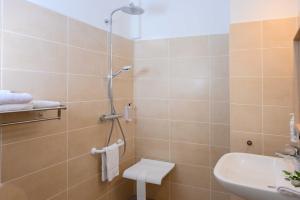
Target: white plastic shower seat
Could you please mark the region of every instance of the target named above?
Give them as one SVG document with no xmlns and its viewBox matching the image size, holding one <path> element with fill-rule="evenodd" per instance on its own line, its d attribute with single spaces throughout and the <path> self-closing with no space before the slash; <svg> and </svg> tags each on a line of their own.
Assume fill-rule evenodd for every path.
<svg viewBox="0 0 300 200">
<path fill-rule="evenodd" d="M 139 162 L 125 170 L 123 174 L 123 177 L 129 179 L 137 181 L 137 200 L 146 200 L 146 183 L 156 184 L 157 185 L 161 185 L 163 179 L 175 166 L 175 164 L 173 163 L 166 162 L 147 159 L 141 159 Z"/>
</svg>

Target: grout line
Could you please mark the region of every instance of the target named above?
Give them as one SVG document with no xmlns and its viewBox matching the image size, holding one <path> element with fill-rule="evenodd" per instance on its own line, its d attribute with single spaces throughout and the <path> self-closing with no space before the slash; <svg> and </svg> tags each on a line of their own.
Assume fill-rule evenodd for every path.
<svg viewBox="0 0 300 200">
<path fill-rule="evenodd" d="M 66 149 L 67 155 L 67 200 L 69 199 L 69 174 L 69 161 L 68 163 L 69 157 L 69 130 L 69 112 L 67 109 L 66 119 L 67 139 Z M 67 17 L 67 28 L 66 32 L 67 36 L 66 35 L 67 44 L 71 43 L 70 42 L 70 17 Z M 71 72 L 70 71 L 70 48 L 71 47 L 67 46 L 67 61 L 66 65 L 67 73 Z M 67 74 L 66 81 L 66 98 L 68 102 L 69 100 L 69 80 L 70 76 L 68 75 Z"/>
</svg>

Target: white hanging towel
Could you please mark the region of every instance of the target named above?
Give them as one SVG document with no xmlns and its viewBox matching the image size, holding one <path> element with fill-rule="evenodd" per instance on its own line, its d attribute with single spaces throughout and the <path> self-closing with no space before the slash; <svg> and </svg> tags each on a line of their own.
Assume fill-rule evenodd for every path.
<svg viewBox="0 0 300 200">
<path fill-rule="evenodd" d="M 108 182 L 112 181 L 115 177 L 119 175 L 119 147 L 117 144 L 113 144 L 105 148 L 105 153 L 102 153 L 101 157 L 102 163 L 102 180 L 103 182 L 107 180 Z"/>
</svg>

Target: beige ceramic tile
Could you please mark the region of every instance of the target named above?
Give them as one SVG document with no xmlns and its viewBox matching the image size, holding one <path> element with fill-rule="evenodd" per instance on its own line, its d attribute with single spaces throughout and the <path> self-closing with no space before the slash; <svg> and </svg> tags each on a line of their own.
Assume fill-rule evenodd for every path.
<svg viewBox="0 0 300 200">
<path fill-rule="evenodd" d="M 267 134 L 273 134 L 287 136 L 289 135 L 289 127 L 290 113 L 292 113 L 292 109 L 285 107 L 268 106 L 264 106 L 263 109 L 263 132 Z"/>
<path fill-rule="evenodd" d="M 114 98 L 124 98 L 129 99 L 133 97 L 133 80 L 127 79 L 118 79 L 118 78 L 114 80 L 113 85 Z M 105 88 L 105 94 L 106 92 L 106 86 Z"/>
<path fill-rule="evenodd" d="M 197 187 L 193 187 L 184 185 L 176 184 L 172 184 L 171 187 L 171 199 L 174 200 L 180 200 L 185 199 L 194 200 L 198 200 L 200 196 L 201 198 L 201 200 L 210 200 L 210 192 L 207 190 L 202 189 Z"/>
<path fill-rule="evenodd" d="M 64 45 L 53 43 L 18 35 L 11 33 L 5 33 L 3 41 L 4 45 L 3 58 L 3 66 L 6 68 L 10 68 L 26 70 L 32 70 L 50 72 L 66 73 L 67 67 L 67 47 Z"/>
<path fill-rule="evenodd" d="M 58 193 L 60 194 L 53 196 L 55 197 L 53 197 L 48 200 L 67 200 L 67 192 L 62 192 L 64 193 Z"/>
<path fill-rule="evenodd" d="M 170 102 L 170 118 L 173 120 L 178 120 L 193 121 L 204 122 L 208 122 L 209 118 L 209 108 L 208 104 L 210 104 L 206 101 L 178 101 L 174 100 Z"/>
<path fill-rule="evenodd" d="M 113 35 L 112 41 L 113 45 L 113 54 L 119 56 L 127 58 L 133 58 L 134 48 L 134 42 L 131 40 L 121 37 L 122 36 Z"/>
<path fill-rule="evenodd" d="M 161 185 L 148 184 L 146 190 L 147 195 L 146 193 L 147 198 L 163 200 L 169 200 L 170 194 L 169 195 L 170 187 L 170 182 L 165 179 L 167 181 L 163 181 Z"/>
<path fill-rule="evenodd" d="M 201 145 L 189 143 L 176 142 L 172 142 L 171 145 L 171 160 L 176 163 L 188 164 L 195 165 L 209 165 L 209 147 L 206 145 Z"/>
<path fill-rule="evenodd" d="M 219 78 L 211 80 L 211 84 L 212 100 L 215 101 L 229 101 L 229 82 L 228 78 Z"/>
<path fill-rule="evenodd" d="M 250 22 L 246 23 L 232 24 L 230 27 L 230 51 L 233 51 L 243 49 L 253 49 L 260 48 L 261 46 L 261 31 L 262 33 L 261 26 L 261 22 Z"/>
<path fill-rule="evenodd" d="M 156 59 L 138 60 L 136 59 L 134 63 L 134 76 L 136 79 L 143 78 L 163 79 L 168 79 L 169 73 L 169 64 L 168 59 L 163 58 L 161 59 Z"/>
<path fill-rule="evenodd" d="M 227 102 L 213 102 L 211 106 L 211 121 L 214 123 L 229 124 L 230 113 L 229 112 L 229 103 Z"/>
<path fill-rule="evenodd" d="M 213 191 L 212 194 L 212 200 L 230 200 L 230 194 L 226 193 L 218 192 Z"/>
<path fill-rule="evenodd" d="M 244 104 L 260 105 L 262 102 L 262 80 L 258 78 L 233 78 L 231 79 L 230 80 L 230 99 L 231 103 Z"/>
<path fill-rule="evenodd" d="M 67 34 L 67 17 L 63 16 L 59 14 L 44 8 L 23 0 L 4 0 L 4 28 L 7 30 L 19 33 L 26 34 L 33 36 L 55 41 L 62 42 L 66 42 Z"/>
<path fill-rule="evenodd" d="M 263 72 L 264 77 L 277 76 L 287 76 L 291 77 L 293 75 L 294 61 L 293 55 L 294 53 L 294 49 L 290 48 L 274 48 L 270 49 L 265 49 L 263 52 L 263 66 L 264 74 Z"/>
<path fill-rule="evenodd" d="M 292 79 L 286 78 L 264 78 L 263 83 L 263 91 L 264 91 L 263 95 L 264 105 L 273 105 L 284 106 L 288 106 L 292 105 L 292 85 L 293 87 Z"/>
<path fill-rule="evenodd" d="M 176 79 L 172 79 L 170 85 L 170 97 L 176 99 L 181 99 L 204 100 L 208 100 L 209 98 L 209 79 L 198 79 L 188 80 Z"/>
<path fill-rule="evenodd" d="M 208 78 L 209 76 L 210 61 L 208 57 L 195 57 L 191 58 L 172 58 L 170 61 L 170 77 L 173 78 L 186 78 L 191 79 L 204 78 Z"/>
<path fill-rule="evenodd" d="M 168 49 L 169 41 L 167 40 L 145 40 L 143 41 L 139 41 L 135 42 L 134 52 L 135 52 L 134 56 L 136 59 L 155 58 L 159 58 L 168 57 Z"/>
<path fill-rule="evenodd" d="M 99 77 L 95 76 L 77 75 L 69 75 L 68 80 L 68 101 L 71 102 L 82 101 L 103 100 L 106 96 L 106 85 L 103 79 Z"/>
<path fill-rule="evenodd" d="M 175 58 L 182 57 L 189 57 L 208 56 L 209 54 L 209 40 L 207 36 L 196 36 L 194 37 L 187 37 L 170 39 L 170 56 Z"/>
<path fill-rule="evenodd" d="M 293 44 L 293 40 L 296 34 L 297 28 L 297 19 L 295 18 L 286 18 L 288 19 L 284 19 L 268 20 L 263 22 L 263 46 L 267 48 L 278 47 L 283 47 L 290 46 Z"/>
<path fill-rule="evenodd" d="M 199 187 L 209 189 L 210 187 L 210 169 L 205 167 L 200 167 L 190 166 L 186 165 L 176 164 L 176 166 L 172 173 L 171 179 L 173 183 L 175 183 L 192 186 L 197 187 Z"/>
<path fill-rule="evenodd" d="M 106 52 L 107 46 L 106 48 L 107 42 L 107 36 L 106 38 L 107 33 L 106 32 L 102 30 L 81 22 L 71 19 L 69 21 L 69 41 L 71 45 L 95 51 Z"/>
<path fill-rule="evenodd" d="M 263 142 L 262 134 L 246 133 L 232 131 L 230 139 L 231 148 L 231 152 L 241 152 L 258 154 L 262 154 L 263 150 L 262 148 Z M 247 141 L 252 141 L 253 143 L 253 145 L 251 146 L 247 145 Z"/>
<path fill-rule="evenodd" d="M 229 51 L 229 35 L 227 34 L 221 34 L 219 35 L 213 35 L 209 36 L 209 43 L 210 55 L 213 56 L 217 56 L 228 55 Z"/>
<path fill-rule="evenodd" d="M 231 129 L 233 131 L 257 132 L 260 132 L 262 129 L 262 108 L 258 106 L 235 105 L 231 105 L 230 117 Z"/>
<path fill-rule="evenodd" d="M 136 99 L 135 101 L 136 107 L 136 111 L 137 117 L 148 117 L 153 118 L 164 119 L 168 118 L 168 101 L 164 100 L 156 100 Z"/>
<path fill-rule="evenodd" d="M 136 156 L 139 157 L 148 158 L 153 159 L 154 158 L 167 161 L 169 160 L 169 143 L 168 141 L 160 140 L 141 139 L 136 139 Z"/>
<path fill-rule="evenodd" d="M 169 132 L 170 128 L 169 121 L 167 120 L 151 119 L 147 119 L 139 118 L 137 119 L 136 128 L 136 137 L 140 138 L 144 138 L 169 139 Z"/>
<path fill-rule="evenodd" d="M 196 123 L 190 122 L 176 121 L 172 121 L 171 126 L 171 140 L 176 141 L 189 142 L 201 144 L 209 144 L 209 125 L 205 123 Z"/>
<path fill-rule="evenodd" d="M 99 118 L 102 113 L 105 113 L 105 106 L 108 104 L 105 102 L 81 102 L 79 103 L 70 103 L 67 105 L 68 109 L 68 115 L 69 130 L 82 128 L 97 125 L 99 122 Z"/>
<path fill-rule="evenodd" d="M 230 132 L 229 125 L 212 124 L 211 127 L 211 145 L 216 146 L 229 147 L 230 145 Z"/>
<path fill-rule="evenodd" d="M 68 162 L 68 182 L 70 187 L 98 174 L 100 173 L 101 166 L 100 159 L 90 154 L 87 154 L 87 155 L 79 157 L 73 159 Z"/>
<path fill-rule="evenodd" d="M 229 56 L 220 56 L 216 57 L 213 57 L 211 60 L 211 74 L 213 78 L 228 78 L 229 76 Z"/>
<path fill-rule="evenodd" d="M 130 199 L 133 194 L 134 188 L 134 184 L 131 182 L 127 182 L 121 185 L 111 192 L 109 194 L 109 200 L 115 200 Z"/>
<path fill-rule="evenodd" d="M 47 199 L 57 194 L 66 190 L 67 184 L 67 165 L 68 164 L 64 163 L 41 171 L 40 171 L 13 181 L 4 186 L 9 187 L 7 192 L 0 193 L 0 199 L 25 199 L 36 200 Z M 1 190 L 2 192 L 2 187 Z"/>
<path fill-rule="evenodd" d="M 97 199 L 104 195 L 108 188 L 108 184 L 106 183 L 101 182 L 101 180 L 99 177 L 99 175 L 96 176 L 85 181 L 75 186 L 70 188 L 68 195 L 68 199 L 70 200 L 74 200 L 93 199 Z"/>
<path fill-rule="evenodd" d="M 66 75 L 62 75 L 39 72 L 12 71 L 8 70 L 3 70 L 3 88 L 15 91 L 32 93 L 34 99 L 41 99 L 61 101 L 66 101 Z"/>
<path fill-rule="evenodd" d="M 69 68 L 68 72 L 73 74 L 94 75 L 100 75 L 106 70 L 107 66 L 107 55 L 99 53 L 96 53 L 80 49 L 80 48 L 73 47 L 69 47 Z M 104 73 L 103 76 L 104 78 Z"/>
<path fill-rule="evenodd" d="M 66 148 L 66 134 L 62 134 L 58 135 L 52 136 L 47 137 L 14 144 L 6 145 L 2 147 L 2 162 L 3 160 L 2 169 L 2 181 L 7 181 L 27 174 L 35 171 L 63 161 L 65 160 L 67 155 Z"/>
<path fill-rule="evenodd" d="M 68 154 L 70 158 L 77 156 L 81 154 L 87 154 L 93 146 L 94 147 L 100 147 L 105 146 L 106 142 L 106 133 L 108 133 L 109 129 L 109 125 L 105 124 L 101 124 L 101 125 L 91 127 L 78 130 L 69 132 L 68 150 L 69 154 Z"/>
<path fill-rule="evenodd" d="M 276 136 L 272 135 L 264 135 L 264 155 L 274 156 L 276 152 L 282 152 L 286 147 L 286 145 L 290 143 L 290 141 L 289 137 Z"/>
<path fill-rule="evenodd" d="M 219 147 L 211 147 L 210 150 L 210 165 L 212 168 L 215 167 L 215 166 L 220 158 L 224 155 L 228 153 L 229 153 L 229 148 Z"/>
<path fill-rule="evenodd" d="M 168 98 L 169 96 L 169 81 L 165 80 L 145 79 L 136 79 L 134 83 L 134 96 L 137 98 Z"/>
<path fill-rule="evenodd" d="M 241 51 L 231 52 L 230 59 L 230 76 L 235 77 L 235 76 L 250 77 L 261 77 L 262 73 L 262 51 L 260 50 L 244 50 L 246 51 Z"/>
</svg>

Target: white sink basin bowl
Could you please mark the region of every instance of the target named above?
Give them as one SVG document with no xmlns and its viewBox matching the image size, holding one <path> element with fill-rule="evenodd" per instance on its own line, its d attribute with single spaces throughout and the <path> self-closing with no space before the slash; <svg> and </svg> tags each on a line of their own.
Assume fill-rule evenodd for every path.
<svg viewBox="0 0 300 200">
<path fill-rule="evenodd" d="M 250 154 L 242 153 L 230 153 L 225 155 L 220 159 L 215 167 L 214 172 L 215 177 L 224 188 L 233 193 L 239 196 L 248 200 L 299 200 L 299 198 L 294 198 L 282 195 L 276 189 L 276 179 L 282 172 L 280 169 L 290 170 L 290 166 L 288 164 L 284 159 L 280 158 Z"/>
</svg>

